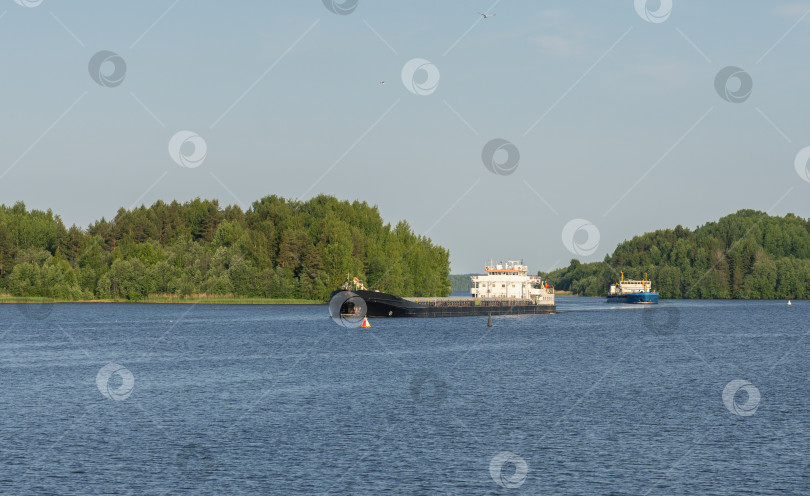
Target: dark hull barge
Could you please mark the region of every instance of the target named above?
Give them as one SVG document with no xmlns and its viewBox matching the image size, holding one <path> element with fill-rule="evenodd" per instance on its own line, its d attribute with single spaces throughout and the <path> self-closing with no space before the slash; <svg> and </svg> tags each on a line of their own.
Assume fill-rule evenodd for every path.
<svg viewBox="0 0 810 496">
<path fill-rule="evenodd" d="M 356 314 L 363 306 L 367 317 L 453 317 L 482 315 L 533 314 L 546 314 L 555 313 L 556 307 L 553 301 L 537 301 L 532 299 L 504 298 L 472 298 L 456 297 L 434 298 L 404 298 L 381 292 L 361 290 L 352 290 L 351 293 L 363 300 L 361 301 L 354 297 L 343 297 L 345 301 L 340 309 L 340 313 L 347 316 Z M 334 291 L 330 297 L 333 298 L 342 291 Z"/>
</svg>

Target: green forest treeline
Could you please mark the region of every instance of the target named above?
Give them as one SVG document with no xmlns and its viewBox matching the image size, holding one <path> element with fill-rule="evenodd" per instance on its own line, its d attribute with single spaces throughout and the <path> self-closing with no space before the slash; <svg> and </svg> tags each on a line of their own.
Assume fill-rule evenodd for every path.
<svg viewBox="0 0 810 496">
<path fill-rule="evenodd" d="M 622 270 L 626 279 L 641 279 L 645 271 L 662 298 L 773 299 L 810 298 L 810 222 L 792 214 L 781 217 L 770 216 L 762 212 L 750 210 L 742 210 L 722 218 L 717 222 L 708 223 L 692 231 L 680 226 L 641 235 L 622 243 L 604 261 L 583 264 L 573 259 L 570 265 L 545 275 L 559 289 L 587 296 L 604 296 L 610 284 L 617 281 Z"/>
<path fill-rule="evenodd" d="M 293 298 L 327 300 L 331 291 L 346 281 L 347 273 L 358 277 L 370 288 L 401 295 L 442 296 L 449 294 L 449 252 L 423 236 L 415 235 L 405 220 L 393 227 L 383 222 L 377 208 L 362 202 L 348 202 L 322 195 L 305 202 L 291 201 L 271 195 L 255 202 L 244 212 L 237 206 L 220 207 L 217 201 L 196 199 L 182 204 L 161 202 L 128 211 L 122 208 L 111 221 L 102 219 L 83 229 L 73 226 L 68 229 L 52 211 L 28 211 L 23 203 L 0 207 L 0 293 L 72 300 L 105 299 L 143 300 L 151 295 L 230 295 L 238 297 Z"/>
</svg>

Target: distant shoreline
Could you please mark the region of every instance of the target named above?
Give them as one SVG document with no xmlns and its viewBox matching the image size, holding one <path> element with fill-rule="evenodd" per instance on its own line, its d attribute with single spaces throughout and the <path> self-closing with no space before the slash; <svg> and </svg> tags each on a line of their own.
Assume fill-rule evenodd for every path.
<svg viewBox="0 0 810 496">
<path fill-rule="evenodd" d="M 77 300 L 67 300 L 36 297 L 18 297 L 2 295 L 0 299 L 0 304 L 11 304 L 22 303 L 32 304 L 55 303 L 134 303 L 161 304 L 216 304 L 263 305 L 325 305 L 324 301 L 316 300 L 281 298 L 248 298 L 226 297 L 188 297 L 184 298 L 176 297 L 152 297 L 140 300 L 112 299 Z"/>
</svg>

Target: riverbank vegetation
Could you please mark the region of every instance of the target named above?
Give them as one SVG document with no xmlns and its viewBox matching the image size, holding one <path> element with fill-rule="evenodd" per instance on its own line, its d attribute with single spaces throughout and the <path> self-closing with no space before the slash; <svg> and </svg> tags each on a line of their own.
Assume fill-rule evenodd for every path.
<svg viewBox="0 0 810 496">
<path fill-rule="evenodd" d="M 151 295 L 141 300 L 113 299 L 73 300 L 38 297 L 12 296 L 7 294 L 0 294 L 0 304 L 7 303 L 128 303 L 136 302 L 141 303 L 162 303 L 207 304 L 270 305 L 281 304 L 285 305 L 298 304 L 325 304 L 319 300 L 310 300 L 295 298 L 245 298 L 232 296 L 202 295 Z"/>
<path fill-rule="evenodd" d="M 762 212 L 750 210 L 741 210 L 736 213 L 699 227 L 692 231 L 681 226 L 644 234 L 622 243 L 603 262 L 583 263 L 573 259 L 568 266 L 544 275 L 559 289 L 586 296 L 604 296 L 611 283 L 618 281 L 621 270 L 628 279 L 641 279 L 646 272 L 662 298 L 773 299 L 810 298 L 810 221 L 791 214 L 782 217 L 770 216 Z"/>
<path fill-rule="evenodd" d="M 0 292 L 15 297 L 49 298 L 61 301 L 112 300 L 144 301 L 197 296 L 210 302 L 214 297 L 311 300 L 324 301 L 350 274 L 357 277 L 369 288 L 403 295 L 444 296 L 450 293 L 448 250 L 433 244 L 429 238 L 415 234 L 405 220 L 393 226 L 384 223 L 377 208 L 362 202 L 348 202 L 321 195 L 303 203 L 269 195 L 253 203 L 246 212 L 236 206 L 220 207 L 217 200 L 196 199 L 185 203 L 160 201 L 131 210 L 120 209 L 112 220 L 101 219 L 84 230 L 74 225 L 69 228 L 51 211 L 27 210 L 23 203 L 0 207 Z"/>
</svg>

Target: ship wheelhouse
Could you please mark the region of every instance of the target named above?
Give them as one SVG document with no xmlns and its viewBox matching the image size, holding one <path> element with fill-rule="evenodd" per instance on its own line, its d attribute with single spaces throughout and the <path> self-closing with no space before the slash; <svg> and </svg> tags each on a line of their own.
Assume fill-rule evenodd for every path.
<svg viewBox="0 0 810 496">
<path fill-rule="evenodd" d="M 537 303 L 554 301 L 553 290 L 550 285 L 544 284 L 541 278 L 537 276 L 529 276 L 528 267 L 521 261 L 509 260 L 505 262 L 500 262 L 496 264 L 491 261 L 485 268 L 486 275 L 471 276 L 471 297 L 478 299 L 508 299 L 531 300 Z"/>
<path fill-rule="evenodd" d="M 650 281 L 646 278 L 646 272 L 644 275 L 644 279 L 638 280 L 624 279 L 623 272 L 621 272 L 621 280 L 617 283 L 611 284 L 608 295 L 620 295 L 647 292 L 652 292 Z"/>
</svg>

